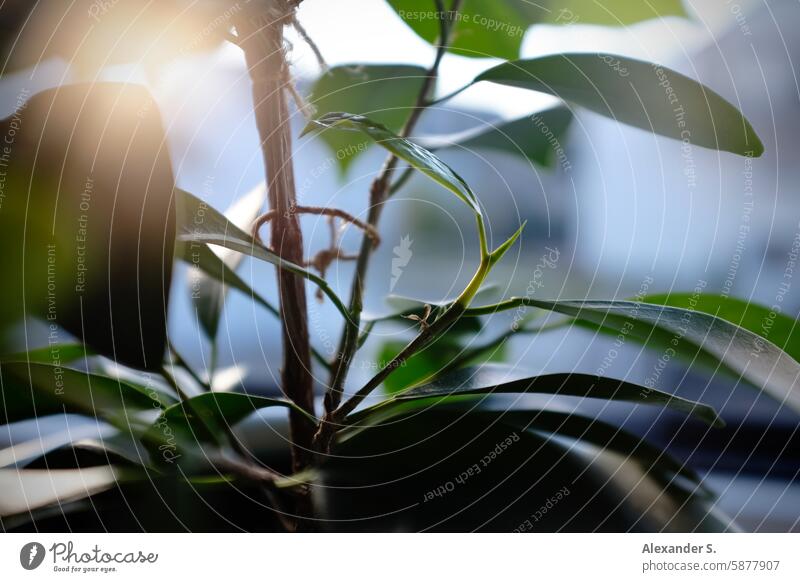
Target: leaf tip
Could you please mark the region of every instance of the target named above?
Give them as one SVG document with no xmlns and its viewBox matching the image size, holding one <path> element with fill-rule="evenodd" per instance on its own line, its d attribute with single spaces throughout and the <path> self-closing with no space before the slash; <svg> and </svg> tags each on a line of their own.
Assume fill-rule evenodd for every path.
<svg viewBox="0 0 800 582">
<path fill-rule="evenodd" d="M 765 151 L 764 145 L 758 136 L 755 131 L 751 131 L 749 136 L 752 141 L 752 147 L 747 153 L 748 157 L 758 158 L 762 156 Z"/>
<path fill-rule="evenodd" d="M 312 120 L 308 122 L 299 135 L 299 137 L 303 137 L 317 130 L 321 126 L 317 120 Z"/>
<path fill-rule="evenodd" d="M 726 423 L 713 407 L 705 405 L 699 405 L 698 412 L 698 416 L 712 428 L 720 429 L 725 427 Z"/>
<path fill-rule="evenodd" d="M 490 260 L 494 263 L 498 262 L 508 250 L 516 241 L 520 236 L 527 223 L 525 219 L 514 234 L 490 254 Z"/>
</svg>

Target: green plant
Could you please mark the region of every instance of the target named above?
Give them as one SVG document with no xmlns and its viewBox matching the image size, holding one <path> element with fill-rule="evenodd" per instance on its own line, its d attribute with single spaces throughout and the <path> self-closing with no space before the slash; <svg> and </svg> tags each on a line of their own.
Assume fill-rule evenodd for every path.
<svg viewBox="0 0 800 582">
<path fill-rule="evenodd" d="M 551 142 L 525 118 L 458 136 L 415 137 L 416 124 L 427 109 L 454 96 L 433 97 L 444 53 L 506 58 L 473 80 L 544 92 L 627 124 L 704 147 L 757 158 L 764 148 L 744 115 L 712 90 L 667 68 L 619 56 L 577 53 L 518 60 L 519 36 L 489 34 L 479 15 L 523 29 L 537 22 L 624 24 L 662 15 L 686 16 L 678 0 L 637 3 L 607 0 L 604 12 L 592 1 L 547 2 L 548 10 L 510 1 L 393 0 L 389 2 L 419 35 L 438 47 L 430 69 L 400 65 L 340 66 L 324 72 L 311 90 L 310 103 L 317 110 L 304 131 L 342 152 L 342 171 L 368 143 L 387 149 L 387 157 L 372 183 L 364 223 L 338 209 L 306 207 L 296 199 L 287 95 L 293 86 L 284 50 L 283 27 L 296 25 L 296 1 L 262 1 L 233 12 L 218 36 L 242 48 L 253 83 L 254 109 L 267 171 L 268 209 L 263 215 L 264 190 L 257 190 L 227 217 L 175 185 L 157 109 L 145 89 L 105 83 L 68 85 L 30 97 L 17 115 L 5 120 L 4 135 L 15 134 L 1 217 L 4 247 L 14 249 L 3 272 L 23 273 L 4 282 L 3 326 L 32 314 L 80 338 L 81 344 L 54 343 L 47 348 L 2 356 L 2 419 L 8 423 L 64 411 L 96 418 L 110 426 L 102 439 L 58 442 L 29 456 L 13 450 L 0 474 L 13 483 L 0 500 L 4 527 L 45 518 L 51 510 L 83 509 L 79 499 L 115 488 L 151 503 L 150 485 L 167 500 L 175 519 L 152 527 L 244 527 L 256 529 L 579 529 L 728 529 L 735 526 L 714 512 L 699 476 L 667 452 L 610 423 L 545 404 L 498 407 L 486 395 L 557 395 L 673 408 L 714 427 L 724 424 L 712 408 L 651 387 L 571 371 L 530 377 L 507 365 L 482 363 L 512 336 L 547 333 L 557 326 L 581 325 L 725 371 L 800 411 L 800 397 L 793 388 L 800 345 L 790 318 L 738 300 L 701 294 L 637 297 L 635 301 L 563 301 L 524 296 L 487 304 L 479 298 L 495 267 L 523 234 L 525 225 L 500 244 L 491 242 L 478 194 L 433 152 L 452 145 L 506 149 L 543 166 L 553 161 Z M 396 311 L 375 318 L 364 315 L 364 281 L 385 203 L 415 171 L 428 177 L 472 211 L 476 228 L 478 266 L 468 285 L 453 298 L 436 303 L 405 299 Z M 280 319 L 282 327 L 281 399 L 215 390 L 216 334 L 227 291 L 231 286 Z M 193 289 L 198 318 L 213 352 L 207 376 L 191 368 L 166 336 L 173 259 L 202 272 Z M 419 326 L 409 342 L 386 351 L 369 382 L 349 393 L 344 386 L 355 356 L 376 326 L 409 319 Z M 358 253 L 350 257 L 336 246 L 307 261 L 299 221 L 304 213 L 352 222 L 365 233 Z M 269 448 L 259 456 L 245 448 L 233 428 L 256 409 L 283 408 L 289 418 L 291 446 Z M 334 359 L 320 355 L 309 339 L 305 290 L 309 283 L 341 314 L 343 331 Z M 280 293 L 276 302 L 252 289 L 235 271 L 243 255 L 275 265 Z M 355 260 L 349 302 L 341 298 L 323 276 L 332 260 Z M 509 331 L 484 340 L 480 319 L 512 309 L 519 313 Z M 572 115 L 565 105 L 539 114 L 555 135 L 565 132 Z M 329 374 L 321 408 L 315 406 L 312 361 Z M 556 495 L 560 510 L 530 522 L 540 505 Z M 566 316 L 538 327 L 529 308 Z M 223 518 L 216 521 L 192 521 L 204 504 Z M 124 379 L 107 374 L 109 360 L 132 370 Z M 382 401 L 365 405 L 381 384 L 393 389 Z M 51 484 L 46 495 L 27 498 L 43 477 Z M 274 429 L 265 424 L 258 441 L 274 441 Z M 260 241 L 259 228 L 269 222 L 270 243 Z M 189 489 L 198 496 L 196 505 L 180 500 Z M 391 384 L 409 366 L 412 379 Z M 436 13 L 436 19 L 414 17 L 423 11 Z M 76 239 L 76 227 L 89 233 Z"/>
</svg>

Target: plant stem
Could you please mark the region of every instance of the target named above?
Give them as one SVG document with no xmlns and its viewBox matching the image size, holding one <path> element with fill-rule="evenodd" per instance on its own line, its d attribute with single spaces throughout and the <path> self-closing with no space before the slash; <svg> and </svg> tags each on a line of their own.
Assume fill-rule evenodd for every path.
<svg viewBox="0 0 800 582">
<path fill-rule="evenodd" d="M 330 415 L 339 406 L 343 392 L 343 386 L 353 358 L 359 346 L 359 333 L 363 303 L 363 287 L 372 247 L 371 242 L 367 237 L 363 237 L 356 264 L 351 290 L 351 297 L 349 306 L 351 325 L 346 326 L 343 332 L 330 380 L 329 388 L 325 396 L 325 412 Z M 440 64 L 448 45 L 450 27 L 445 19 L 440 19 L 440 39 L 435 58 L 423 82 L 414 107 L 400 134 L 404 139 L 410 135 L 428 104 L 430 94 L 433 90 L 438 74 Z M 370 206 L 366 223 L 375 228 L 379 220 L 383 204 L 389 193 L 390 183 L 399 161 L 397 157 L 390 154 L 370 188 Z M 450 13 L 454 17 L 460 6 L 460 0 L 453 0 Z M 441 0 L 436 0 L 437 8 L 444 15 L 443 4 Z"/>
<path fill-rule="evenodd" d="M 325 452 L 329 451 L 336 432 L 342 425 L 345 418 L 378 386 L 394 371 L 416 353 L 423 349 L 445 333 L 463 315 L 494 264 L 504 252 L 502 248 L 496 254 L 488 252 L 483 222 L 478 214 L 476 217 L 481 235 L 481 259 L 477 270 L 472 279 L 462 292 L 432 324 L 423 326 L 419 334 L 359 390 L 339 407 L 333 411 L 327 413 L 320 424 L 320 428 L 315 438 L 318 448 Z"/>
<path fill-rule="evenodd" d="M 303 239 L 297 214 L 291 210 L 297 205 L 293 170 L 290 120 L 285 89 L 291 82 L 284 49 L 283 36 L 284 19 L 269 21 L 265 18 L 242 18 L 237 24 L 239 43 L 243 50 L 253 85 L 254 111 L 266 170 L 270 209 L 276 213 L 271 225 L 271 247 L 281 258 L 302 265 L 304 257 Z M 283 342 L 282 388 L 287 397 L 305 411 L 314 414 L 312 380 L 305 285 L 302 278 L 284 269 L 278 269 L 277 273 L 280 301 Z M 301 471 L 310 464 L 312 440 L 315 428 L 306 417 L 296 412 L 290 412 L 290 424 L 294 471 Z"/>
<path fill-rule="evenodd" d="M 413 340 L 361 389 L 342 405 L 333 411 L 327 413 L 320 424 L 320 428 L 315 438 L 318 447 L 325 451 L 329 450 L 334 436 L 338 427 L 348 414 L 352 411 L 388 376 L 409 358 L 446 332 L 449 327 L 465 314 L 491 269 L 504 255 L 520 236 L 524 228 L 525 223 L 509 238 L 493 251 L 489 250 L 484 220 L 480 212 L 475 215 L 479 235 L 480 249 L 480 263 L 472 279 L 457 298 L 446 309 L 443 314 L 430 325 L 424 325 L 419 335 Z"/>
<path fill-rule="evenodd" d="M 427 107 L 434 106 L 447 101 L 455 97 L 470 87 L 471 87 L 471 84 L 468 84 L 452 92 L 434 100 L 431 100 L 426 103 Z"/>
<path fill-rule="evenodd" d="M 419 334 L 398 354 L 359 390 L 330 416 L 329 422 L 335 425 L 348 414 L 354 410 L 386 377 L 413 355 L 443 334 L 454 323 L 461 317 L 483 282 L 491 267 L 492 261 L 489 255 L 482 255 L 481 261 L 475 274 L 469 284 L 459 296 L 438 319 L 428 326 L 423 328 Z"/>
</svg>

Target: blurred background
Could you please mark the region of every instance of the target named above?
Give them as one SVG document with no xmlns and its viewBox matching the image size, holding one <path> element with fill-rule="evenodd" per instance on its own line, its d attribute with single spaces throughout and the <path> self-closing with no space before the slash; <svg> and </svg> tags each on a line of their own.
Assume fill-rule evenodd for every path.
<svg viewBox="0 0 800 582">
<path fill-rule="evenodd" d="M 534 297 L 553 299 L 624 299 L 638 294 L 696 289 L 775 306 L 783 282 L 791 286 L 781 301 L 782 312 L 796 319 L 800 305 L 800 282 L 786 276 L 800 248 L 800 164 L 800 89 L 795 62 L 800 56 L 800 4 L 795 0 L 686 0 L 692 19 L 666 18 L 621 28 L 536 25 L 523 34 L 524 58 L 559 52 L 607 52 L 659 62 L 706 84 L 742 110 L 764 142 L 767 153 L 755 160 L 673 142 L 580 110 L 558 143 L 564 153 L 546 168 L 506 152 L 450 148 L 440 155 L 472 185 L 486 211 L 495 245 L 528 220 L 522 239 L 494 273 L 497 298 L 534 289 Z M 165 121 L 177 184 L 223 211 L 262 182 L 264 170 L 252 110 L 251 85 L 240 49 L 227 43 L 165 62 L 151 61 L 83 70 L 56 56 L 0 78 L 0 117 L 12 115 L 21 95 L 80 80 L 124 81 L 148 86 Z M 602 406 L 625 427 L 665 446 L 705 474 L 723 509 L 750 531 L 800 530 L 800 444 L 797 417 L 747 387 L 673 361 L 660 373 L 656 387 L 715 405 L 729 425 L 713 433 L 670 412 Z M 376 314 L 389 310 L 383 299 L 389 292 L 437 301 L 457 294 L 478 262 L 470 214 L 423 178 L 415 177 L 390 202 L 381 224 L 383 243 L 374 255 L 367 282 L 367 310 Z M 416 36 L 382 0 L 304 0 L 298 16 L 330 66 L 355 63 L 398 63 L 430 66 L 435 49 Z M 238 366 L 235 377 L 253 391 L 275 391 L 281 347 L 277 320 L 235 291 L 229 295 L 219 334 L 219 367 Z M 342 171 L 322 139 L 298 138 L 294 165 L 302 204 L 342 208 L 357 216 L 365 216 L 369 185 L 384 159 L 383 151 L 371 147 Z M 418 135 L 451 133 L 532 114 L 553 106 L 557 100 L 522 90 L 479 84 L 423 114 Z M 614 340 L 583 329 L 570 328 L 515 339 L 504 347 L 503 358 L 533 372 L 569 369 L 592 373 L 607 360 Z M 190 272 L 179 266 L 171 300 L 170 327 L 175 344 L 199 370 L 208 365 L 209 349 L 189 298 Z M 641 382 L 652 375 L 658 355 L 631 344 L 616 351 L 606 375 Z M 323 354 L 333 355 L 342 321 L 329 302 L 317 302 L 309 292 L 312 341 Z M 436 94 L 449 94 L 500 60 L 469 58 L 446 54 Z M 357 386 L 369 377 L 385 343 L 409 337 L 410 326 L 379 327 L 353 367 L 348 386 Z M 315 56 L 301 38 L 293 38 L 290 55 L 300 93 L 307 96 L 320 71 Z M 266 297 L 276 297 L 273 267 L 246 260 L 239 272 Z M 309 255 L 328 244 L 326 221 L 307 216 L 303 222 Z M 348 296 L 352 264 L 333 264 L 327 276 L 340 295 Z M 489 335 L 507 328 L 514 313 L 494 316 L 486 324 Z M 399 278 L 392 275 L 392 262 L 402 244 L 410 256 Z M 357 249 L 359 233 L 347 231 L 342 242 L 347 249 Z M 295 137 L 306 123 L 302 114 L 294 111 Z"/>
</svg>

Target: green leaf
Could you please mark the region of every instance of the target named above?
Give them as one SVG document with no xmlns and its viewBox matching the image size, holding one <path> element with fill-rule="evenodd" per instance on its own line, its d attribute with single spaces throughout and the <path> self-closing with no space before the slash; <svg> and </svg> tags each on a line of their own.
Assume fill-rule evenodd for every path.
<svg viewBox="0 0 800 582">
<path fill-rule="evenodd" d="M 206 203 L 186 191 L 176 188 L 175 192 L 178 199 L 178 240 L 190 244 L 212 244 L 233 250 L 269 263 L 301 276 L 316 284 L 328 297 L 349 323 L 350 320 L 348 309 L 323 278 L 302 267 L 283 259 L 272 251 L 254 241 L 252 237 L 228 221 L 222 214 Z"/>
<path fill-rule="evenodd" d="M 214 252 L 204 243 L 178 241 L 176 248 L 176 255 L 189 265 L 201 271 L 210 278 L 219 283 L 221 288 L 227 292 L 228 287 L 236 289 L 264 308 L 277 318 L 281 317 L 278 308 L 254 290 Z M 312 347 L 312 354 L 319 363 L 326 367 L 330 366 L 325 357 L 316 348 Z M 198 313 L 198 318 L 202 314 Z"/>
<path fill-rule="evenodd" d="M 386 149 L 453 193 L 473 210 L 476 216 L 482 216 L 481 210 L 476 197 L 464 180 L 432 153 L 408 140 L 401 138 L 385 127 L 361 115 L 355 115 L 340 112 L 325 115 L 311 122 L 302 134 L 321 129 L 332 129 L 361 132 Z"/>
<path fill-rule="evenodd" d="M 485 57 L 496 57 L 506 59 L 517 58 L 524 33 L 531 22 L 526 17 L 525 10 L 519 6 L 519 2 L 503 0 L 464 0 L 460 12 L 452 23 L 453 27 L 449 51 L 464 56 L 480 58 Z M 435 3 L 430 0 L 387 0 L 401 18 L 422 38 L 434 46 L 439 42 L 440 32 L 440 24 Z"/>
<path fill-rule="evenodd" d="M 0 402 L 0 422 L 7 423 L 53 414 L 75 413 L 102 418 L 127 431 L 139 421 L 134 417 L 138 412 L 156 410 L 173 403 L 166 395 L 129 383 L 81 371 L 54 365 L 23 362 L 5 362 L 0 365 L 3 398 Z"/>
<path fill-rule="evenodd" d="M 3 493 L 0 497 L 0 518 L 26 512 L 55 503 L 65 503 L 90 496 L 115 486 L 125 473 L 113 466 L 101 466 L 88 468 L 63 470 L 30 470 L 0 469 L 0 489 Z"/>
<path fill-rule="evenodd" d="M 655 64 L 620 56 L 589 53 L 555 54 L 539 58 L 504 63 L 482 73 L 472 82 L 487 81 L 551 94 L 621 122 L 655 133 L 701 146 L 756 157 L 763 153 L 763 145 L 750 124 L 736 108 L 723 98 L 705 86 L 685 76 Z"/>
<path fill-rule="evenodd" d="M 191 243 L 179 241 L 178 246 L 178 254 L 183 261 L 202 272 L 210 278 L 219 283 L 220 288 L 230 287 L 239 291 L 277 316 L 279 313 L 277 307 L 265 299 L 255 291 L 215 253 L 204 243 Z M 209 327 L 206 331 L 210 333 L 211 321 L 206 323 Z M 198 317 L 200 317 L 200 311 L 198 307 Z"/>
<path fill-rule="evenodd" d="M 649 0 L 645 2 L 633 2 L 629 0 L 555 0 L 548 3 L 550 8 L 541 20 L 548 23 L 565 25 L 576 24 L 591 24 L 613 26 L 624 26 L 651 19 L 670 16 L 683 17 L 689 17 L 681 0 Z M 531 3 L 529 9 L 533 15 L 537 10 L 537 3 Z"/>
<path fill-rule="evenodd" d="M 523 525 L 527 516 L 533 516 L 555 493 L 567 486 L 569 496 L 560 498 L 540 520 L 529 519 L 539 531 L 692 531 L 723 530 L 731 524 L 717 518 L 706 495 L 696 495 L 693 487 L 665 486 L 657 468 L 645 458 L 630 457 L 602 445 L 564 443 L 545 428 L 522 431 L 502 422 L 507 412 L 492 414 L 482 410 L 470 414 L 462 407 L 427 407 L 367 429 L 337 447 L 321 469 L 319 479 L 311 489 L 326 527 L 340 530 L 377 531 L 511 531 Z M 617 440 L 612 444 L 620 449 L 629 444 Z M 581 430 L 576 425 L 564 430 Z M 600 441 L 607 435 L 597 434 Z"/>
<path fill-rule="evenodd" d="M 319 115 L 340 111 L 349 111 L 357 114 L 366 115 L 396 132 L 400 130 L 415 104 L 427 72 L 423 67 L 404 65 L 375 65 L 364 64 L 336 66 L 330 69 L 315 82 L 311 90 L 310 102 L 316 109 Z M 333 155 L 329 162 L 332 166 L 335 159 L 342 171 L 346 170 L 359 154 L 365 151 L 370 142 L 355 134 L 336 132 L 323 132 L 322 139 L 330 148 Z"/>
<path fill-rule="evenodd" d="M 357 422 L 373 413 L 410 400 L 439 398 L 443 402 L 454 396 L 468 396 L 492 394 L 536 393 L 599 399 L 664 406 L 691 414 L 713 426 L 723 426 L 724 422 L 711 407 L 663 392 L 610 378 L 578 373 L 551 374 L 529 377 L 509 366 L 487 364 L 480 367 L 466 368 L 446 374 L 430 383 L 398 393 L 392 398 L 355 413 L 348 418 L 348 423 Z"/>
<path fill-rule="evenodd" d="M 445 10 L 453 27 L 449 52 L 469 57 L 494 57 L 510 60 L 518 58 L 523 37 L 528 28 L 533 24 L 544 23 L 568 25 L 575 24 L 591 24 L 623 26 L 649 19 L 667 16 L 687 16 L 681 0 L 650 0 L 644 3 L 628 0 L 541 0 L 534 2 L 523 0 L 463 0 L 458 13 L 455 17 Z M 402 20 L 419 36 L 432 45 L 439 45 L 440 25 L 436 4 L 431 0 L 387 0 Z M 449 3 L 445 2 L 445 8 L 449 9 Z"/>
<path fill-rule="evenodd" d="M 15 439 L 13 429 L 9 431 L 10 443 L 4 448 L 0 449 L 0 468 L 23 468 L 32 462 L 53 451 L 81 440 L 108 437 L 115 434 L 122 434 L 112 427 L 94 423 L 87 423 L 79 426 L 70 426 L 66 429 L 46 434 L 40 434 L 22 437 L 27 440 Z M 133 438 L 129 433 L 128 438 Z"/>
<path fill-rule="evenodd" d="M 386 297 L 386 303 L 391 307 L 391 311 L 384 313 L 373 313 L 365 311 L 362 315 L 362 320 L 369 322 L 394 321 L 407 323 L 406 315 L 422 315 L 425 304 L 433 306 L 432 316 L 438 315 L 437 311 L 441 313 L 456 300 L 456 296 L 443 299 L 427 299 L 413 298 L 395 294 L 391 294 Z M 483 285 L 476 294 L 474 300 L 488 300 L 491 296 L 496 296 L 497 285 Z M 480 323 L 470 319 L 461 319 L 455 323 L 453 327 L 463 326 L 463 332 L 477 332 L 481 330 Z"/>
<path fill-rule="evenodd" d="M 277 406 L 286 408 L 299 412 L 311 420 L 316 420 L 288 400 L 263 397 L 231 392 L 207 392 L 168 407 L 148 431 L 146 440 L 157 442 L 168 440 L 173 434 L 178 440 L 179 446 L 186 450 L 190 450 L 199 442 L 222 442 L 228 429 L 252 413 L 260 409 Z"/>
<path fill-rule="evenodd" d="M 27 352 L 23 352 L 2 356 L 0 356 L 0 362 L 25 362 L 41 364 L 64 364 L 96 355 L 91 349 L 82 344 L 54 344 L 50 346 L 34 349 Z"/>
<path fill-rule="evenodd" d="M 203 268 L 191 270 L 189 276 L 191 295 L 200 325 L 212 343 L 216 340 L 217 332 L 227 293 L 226 283 L 246 293 L 250 289 L 240 278 L 236 277 L 237 281 L 228 283 L 224 277 L 235 272 L 245 255 L 224 248 L 216 247 L 216 252 L 211 251 L 223 265 L 219 266 L 214 265 L 216 271 L 222 274 L 224 278 L 205 276 Z M 260 184 L 232 205 L 225 213 L 226 218 L 233 224 L 241 229 L 247 229 L 255 220 L 266 202 L 267 192 L 264 184 Z M 195 249 L 197 261 L 204 261 L 208 266 L 212 266 L 212 260 L 203 249 Z M 255 301 L 255 293 L 249 294 Z M 208 249 L 207 245 L 195 245 L 204 247 Z"/>
<path fill-rule="evenodd" d="M 701 311 L 626 301 L 550 301 L 526 299 L 525 304 L 568 315 L 605 327 L 647 338 L 650 333 L 658 333 L 659 344 L 677 352 L 686 352 L 688 357 L 694 359 L 699 348 L 778 401 L 800 412 L 800 392 L 794 388 L 800 375 L 800 364 L 769 340 L 724 319 Z M 514 303 L 503 302 L 504 308 Z"/>
<path fill-rule="evenodd" d="M 426 380 L 431 380 L 450 368 L 454 362 L 461 362 L 459 367 L 469 364 L 479 365 L 485 362 L 502 362 L 506 356 L 504 346 L 495 346 L 493 350 L 483 349 L 476 353 L 471 352 L 472 341 L 462 338 L 461 330 L 451 328 L 433 343 L 415 354 L 402 365 L 396 368 L 383 384 L 384 391 L 390 395 Z M 408 342 L 398 341 L 389 341 L 384 343 L 379 353 L 373 372 L 392 360 L 405 346 Z M 452 327 L 457 328 L 460 323 L 478 322 L 471 318 L 463 318 Z"/>
<path fill-rule="evenodd" d="M 428 149 L 433 150 L 455 147 L 467 150 L 478 149 L 488 149 L 522 156 L 542 166 L 552 167 L 556 159 L 563 154 L 560 141 L 568 129 L 573 117 L 572 112 L 566 106 L 557 106 L 529 116 L 487 127 L 483 126 L 450 135 L 442 135 L 414 138 L 415 142 Z"/>
<path fill-rule="evenodd" d="M 755 303 L 751 303 L 738 298 L 711 294 L 671 293 L 670 294 L 648 295 L 642 298 L 642 302 L 694 310 L 718 317 L 741 327 L 773 343 L 796 360 L 800 362 L 800 326 L 796 320 L 777 311 Z"/>
<path fill-rule="evenodd" d="M 59 455 L 73 466 L 78 467 L 78 452 L 91 452 L 104 463 L 148 467 L 150 460 L 150 454 L 133 433 L 118 432 L 110 427 L 106 430 L 102 428 L 99 436 L 97 426 L 89 426 L 82 432 L 71 429 L 54 435 L 43 436 L 0 450 L 0 468 L 13 467 L 21 469 L 37 461 L 38 466 L 53 466 L 53 457 L 55 457 L 55 465 L 59 467 Z M 94 432 L 92 436 L 86 438 L 85 433 Z"/>
<path fill-rule="evenodd" d="M 667 483 L 673 475 L 678 475 L 697 485 L 701 484 L 700 476 L 685 463 L 678 461 L 668 452 L 629 432 L 600 420 L 586 417 L 573 413 L 566 413 L 548 410 L 513 410 L 508 411 L 486 412 L 486 416 L 492 419 L 496 418 L 501 422 L 518 427 L 522 430 L 533 430 L 545 436 L 552 435 L 564 436 L 576 440 L 590 443 L 604 450 L 614 451 L 638 463 L 648 472 L 659 476 Z"/>
<path fill-rule="evenodd" d="M 121 465 L 127 465 L 150 468 L 150 452 L 132 434 L 119 433 L 107 437 L 99 438 L 81 439 L 74 442 L 72 448 L 79 451 L 90 451 L 105 459 L 105 462 Z"/>
<path fill-rule="evenodd" d="M 0 217 L 0 243 L 8 254 L 3 285 L 4 305 L 0 310 L 11 309 L 11 317 L 37 316 L 49 322 L 51 335 L 58 336 L 58 325 L 102 355 L 130 367 L 154 371 L 160 369 L 166 345 L 166 323 L 175 236 L 174 180 L 158 109 L 148 91 L 140 86 L 111 83 L 65 85 L 33 95 L 13 117 L 0 125 L 16 124 L 19 128 L 10 147 L 4 200 Z"/>
<path fill-rule="evenodd" d="M 384 391 L 388 394 L 394 394 L 408 387 L 423 381 L 443 368 L 447 362 L 458 356 L 462 350 L 456 342 L 448 341 L 448 337 L 441 337 L 429 347 L 418 352 L 408 359 L 402 366 L 398 366 L 386 379 L 383 384 Z M 380 367 L 384 366 L 394 358 L 405 346 L 408 342 L 396 341 L 384 342 L 379 354 L 373 373 L 377 372 Z"/>
</svg>

